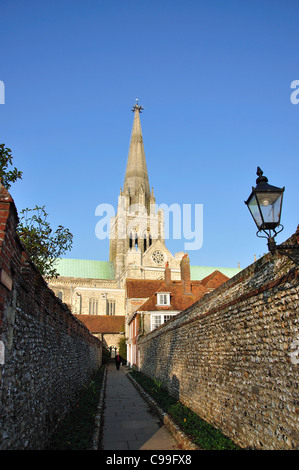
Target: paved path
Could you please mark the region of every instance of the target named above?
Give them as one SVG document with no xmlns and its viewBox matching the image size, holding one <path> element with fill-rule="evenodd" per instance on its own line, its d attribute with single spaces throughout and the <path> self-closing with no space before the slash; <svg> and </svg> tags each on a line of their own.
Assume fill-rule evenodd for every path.
<svg viewBox="0 0 299 470">
<path fill-rule="evenodd" d="M 108 363 L 103 417 L 102 450 L 174 450 L 179 449 L 177 442 L 165 426 L 159 425 L 159 418 L 151 412 L 149 406 L 141 396 L 127 377 L 125 372 L 122 367 L 118 371 L 113 363 Z"/>
</svg>

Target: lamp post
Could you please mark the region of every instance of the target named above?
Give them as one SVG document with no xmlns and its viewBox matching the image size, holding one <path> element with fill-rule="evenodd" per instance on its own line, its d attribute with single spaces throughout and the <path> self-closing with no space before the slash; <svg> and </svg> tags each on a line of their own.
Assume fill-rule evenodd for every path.
<svg viewBox="0 0 299 470">
<path fill-rule="evenodd" d="M 276 250 L 298 250 L 299 245 L 276 245 L 275 236 L 282 231 L 284 227 L 280 224 L 283 196 L 285 188 L 281 188 L 274 186 L 268 184 L 268 179 L 263 174 L 262 170 L 258 167 L 257 170 L 256 188 L 252 187 L 252 192 L 245 203 L 247 206 L 251 214 L 258 229 L 257 236 L 268 239 L 268 250 L 273 254 L 274 254 Z M 263 232 L 266 235 L 262 235 Z M 297 264 L 297 262 L 291 258 Z"/>
</svg>

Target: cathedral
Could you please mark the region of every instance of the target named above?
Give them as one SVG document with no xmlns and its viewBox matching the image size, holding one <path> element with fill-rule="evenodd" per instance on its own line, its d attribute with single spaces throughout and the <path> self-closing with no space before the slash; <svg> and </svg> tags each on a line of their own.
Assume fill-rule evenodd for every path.
<svg viewBox="0 0 299 470">
<path fill-rule="evenodd" d="M 165 278 L 166 267 L 173 282 L 181 282 L 181 260 L 187 256 L 184 252 L 172 254 L 166 246 L 164 235 L 164 215 L 162 210 L 157 210 L 154 192 L 150 187 L 143 140 L 140 116 L 143 109 L 137 102 L 133 109 L 134 117 L 124 182 L 119 195 L 116 215 L 111 219 L 110 234 L 109 261 L 72 259 L 66 258 L 57 260 L 57 269 L 60 275 L 57 279 L 51 279 L 49 286 L 61 300 L 69 307 L 73 314 L 89 328 L 91 332 L 102 340 L 104 346 L 115 352 L 118 348 L 119 339 L 124 336 L 129 339 L 129 321 L 135 311 L 151 297 L 160 287 Z M 217 272 L 215 279 L 222 275 L 222 282 L 236 274 L 241 269 L 198 266 L 190 266 L 190 279 L 199 284 Z"/>
<path fill-rule="evenodd" d="M 133 107 L 134 118 L 123 190 L 120 191 L 118 202 L 117 214 L 111 221 L 110 246 L 109 260 L 115 266 L 115 277 L 119 286 L 124 286 L 126 279 L 159 279 L 163 275 L 166 261 L 168 262 L 174 273 L 179 273 L 179 263 L 184 252 L 173 256 L 166 247 L 164 237 L 164 225 L 163 212 L 156 209 L 156 203 L 153 188 L 150 190 L 142 133 L 140 119 L 142 107 L 137 104 Z"/>
</svg>

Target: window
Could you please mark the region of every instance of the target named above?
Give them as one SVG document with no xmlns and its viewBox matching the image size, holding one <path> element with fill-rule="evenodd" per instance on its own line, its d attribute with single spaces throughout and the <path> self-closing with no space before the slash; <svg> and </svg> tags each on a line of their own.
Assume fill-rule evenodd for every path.
<svg viewBox="0 0 299 470">
<path fill-rule="evenodd" d="M 64 292 L 60 291 L 57 293 L 57 297 L 62 301 L 63 301 L 63 293 Z"/>
<path fill-rule="evenodd" d="M 155 250 L 152 255 L 152 260 L 156 263 L 154 264 L 160 265 L 164 264 L 165 258 L 164 253 L 160 250 Z"/>
<path fill-rule="evenodd" d="M 98 313 L 98 300 L 93 298 L 92 297 L 89 301 L 89 314 L 92 315 L 97 315 Z"/>
<path fill-rule="evenodd" d="M 129 248 L 132 249 L 133 245 L 133 235 L 131 231 L 129 238 Z"/>
<path fill-rule="evenodd" d="M 164 323 L 172 318 L 173 315 L 164 315 Z"/>
<path fill-rule="evenodd" d="M 151 330 L 153 330 L 157 328 L 167 321 L 171 319 L 172 317 L 176 315 L 177 314 L 153 314 L 151 318 L 151 326 L 152 326 Z"/>
<path fill-rule="evenodd" d="M 137 251 L 138 247 L 138 234 L 131 231 L 129 237 L 129 248 L 132 249 L 134 245 Z"/>
<path fill-rule="evenodd" d="M 115 300 L 107 300 L 106 307 L 106 315 L 115 315 Z"/>
<path fill-rule="evenodd" d="M 170 305 L 170 294 L 168 293 L 159 293 L 157 296 L 157 305 Z"/>
<path fill-rule="evenodd" d="M 161 315 L 153 315 L 152 318 L 152 330 L 159 327 L 161 324 Z"/>
<path fill-rule="evenodd" d="M 76 313 L 81 314 L 82 312 L 82 298 L 81 293 L 77 292 L 76 291 L 75 300 L 75 305 Z"/>
</svg>

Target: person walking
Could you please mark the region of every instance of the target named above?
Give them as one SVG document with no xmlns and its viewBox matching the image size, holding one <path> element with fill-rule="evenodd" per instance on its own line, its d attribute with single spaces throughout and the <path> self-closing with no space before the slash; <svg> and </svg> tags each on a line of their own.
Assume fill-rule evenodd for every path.
<svg viewBox="0 0 299 470">
<path fill-rule="evenodd" d="M 119 354 L 118 353 L 115 357 L 116 368 L 118 371 L 120 366 L 121 360 L 121 358 Z"/>
</svg>

